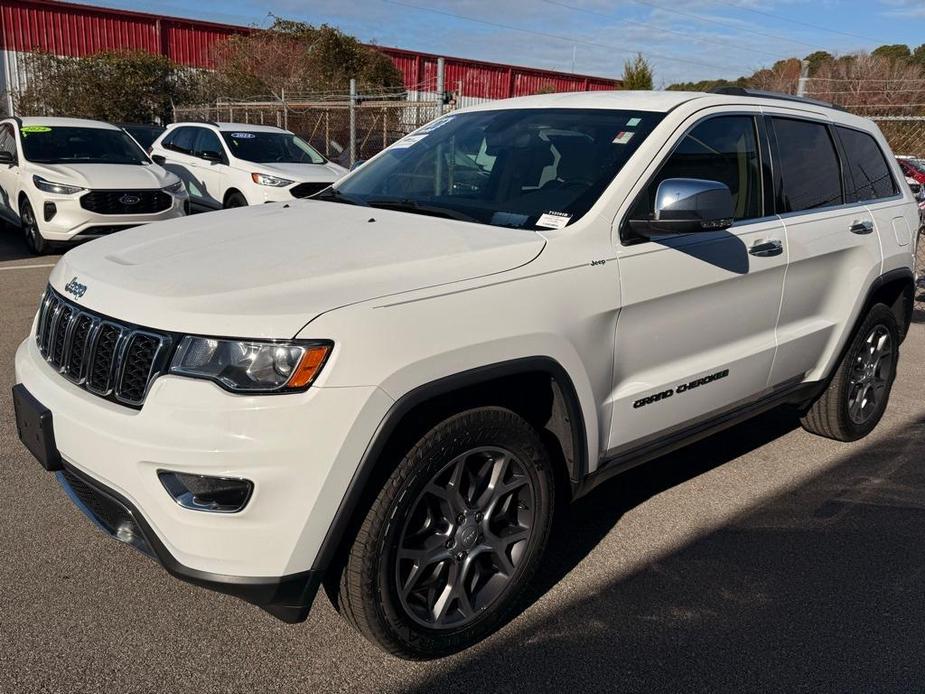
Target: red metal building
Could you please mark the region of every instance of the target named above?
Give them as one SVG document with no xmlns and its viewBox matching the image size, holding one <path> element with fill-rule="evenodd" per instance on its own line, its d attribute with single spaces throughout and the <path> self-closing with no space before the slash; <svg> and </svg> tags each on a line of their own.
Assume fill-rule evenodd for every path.
<svg viewBox="0 0 925 694">
<path fill-rule="evenodd" d="M 143 50 L 165 55 L 178 64 L 204 68 L 211 67 L 212 46 L 232 35 L 246 33 L 253 30 L 245 27 L 48 0 L 0 0 L 0 91 L 10 94 L 22 88 L 27 77 L 21 65 L 20 54 L 40 50 L 62 55 L 81 56 L 104 50 Z M 618 80 L 457 58 L 445 57 L 445 84 L 447 91 L 461 88 L 463 96 L 478 99 L 495 99 L 547 91 L 605 90 L 619 88 Z M 390 57 L 403 74 L 406 88 L 416 91 L 433 91 L 436 87 L 437 56 L 398 48 L 376 47 Z"/>
</svg>

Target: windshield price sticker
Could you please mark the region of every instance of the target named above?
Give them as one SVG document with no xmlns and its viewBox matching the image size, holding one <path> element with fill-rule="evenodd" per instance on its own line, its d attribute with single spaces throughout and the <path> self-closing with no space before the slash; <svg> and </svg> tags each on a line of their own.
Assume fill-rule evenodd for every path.
<svg viewBox="0 0 925 694">
<path fill-rule="evenodd" d="M 241 139 L 253 139 L 256 137 L 253 133 L 243 132 L 235 132 L 230 134 L 232 138 Z"/>
<path fill-rule="evenodd" d="M 447 124 L 453 120 L 455 116 L 447 116 L 442 118 L 425 125 L 419 129 L 418 133 L 428 133 L 433 131 Z"/>
<path fill-rule="evenodd" d="M 561 212 L 544 212 L 539 218 L 535 224 L 538 227 L 556 229 L 560 229 L 566 226 L 571 219 L 571 215 Z"/>
<path fill-rule="evenodd" d="M 391 149 L 399 149 L 408 148 L 427 137 L 427 134 L 419 134 L 415 135 L 408 135 L 392 145 Z"/>
<path fill-rule="evenodd" d="M 51 132 L 51 127 L 45 126 L 40 126 L 34 125 L 32 126 L 24 126 L 20 129 L 22 133 L 44 133 Z"/>
<path fill-rule="evenodd" d="M 613 141 L 614 144 L 627 144 L 631 140 L 635 133 L 632 131 L 620 131 L 616 136 Z"/>
<path fill-rule="evenodd" d="M 631 127 L 638 126 L 641 121 L 641 119 L 637 117 L 628 120 L 627 125 L 626 123 L 627 127 Z"/>
</svg>

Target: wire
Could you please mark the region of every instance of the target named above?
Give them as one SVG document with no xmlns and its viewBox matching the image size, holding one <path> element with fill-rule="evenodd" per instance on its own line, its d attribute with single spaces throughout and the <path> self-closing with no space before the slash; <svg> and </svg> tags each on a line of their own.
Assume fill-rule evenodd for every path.
<svg viewBox="0 0 925 694">
<path fill-rule="evenodd" d="M 572 5 L 556 0 L 541 0 L 551 5 L 604 18 L 613 19 L 625 23 L 654 28 L 664 32 L 679 35 L 689 40 L 697 41 L 711 45 L 726 45 L 753 53 L 760 53 L 778 59 L 790 57 L 757 49 L 747 45 L 722 39 L 712 39 L 693 36 L 686 32 L 676 30 L 657 24 L 625 18 L 619 18 L 614 15 Z"/>
<path fill-rule="evenodd" d="M 450 17 L 457 19 L 547 38 L 564 41 L 574 44 L 581 44 L 605 49 L 627 55 L 639 52 L 640 48 L 622 47 L 554 34 L 530 30 L 505 24 L 479 19 L 444 11 L 393 0 L 382 0 L 384 3 Z M 648 55 L 670 61 L 721 70 L 728 70 L 729 66 L 724 66 L 679 58 L 662 54 L 655 53 L 647 50 Z"/>
<path fill-rule="evenodd" d="M 883 39 L 878 39 L 841 31 L 810 23 L 755 9 L 734 3 L 721 0 L 713 0 L 715 3 L 767 17 L 800 25 L 814 29 L 853 38 L 858 38 L 867 41 L 885 44 L 890 42 Z"/>
<path fill-rule="evenodd" d="M 735 29 L 745 33 L 749 33 L 780 41 L 784 41 L 803 45 L 817 50 L 820 46 L 795 39 L 788 38 L 744 28 L 731 23 L 709 18 L 675 9 L 662 6 L 646 0 L 630 0 L 662 11 L 669 12 L 695 19 L 702 22 L 710 23 L 729 28 Z"/>
</svg>

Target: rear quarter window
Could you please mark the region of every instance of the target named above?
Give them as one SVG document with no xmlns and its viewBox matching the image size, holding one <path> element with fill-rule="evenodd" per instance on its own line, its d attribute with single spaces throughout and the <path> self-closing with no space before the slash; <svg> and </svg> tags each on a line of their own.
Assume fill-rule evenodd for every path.
<svg viewBox="0 0 925 694">
<path fill-rule="evenodd" d="M 778 166 L 781 182 L 781 195 L 784 212 L 796 212 L 843 204 L 842 177 L 840 164 L 834 143 L 825 124 L 811 121 L 787 118 L 775 117 L 772 120 L 778 147 Z"/>
<path fill-rule="evenodd" d="M 836 128 L 847 160 L 846 165 L 848 172 L 846 197 L 849 202 L 867 201 L 891 197 L 897 194 L 898 190 L 885 156 L 874 137 L 867 133 L 849 128 L 837 126 Z"/>
</svg>

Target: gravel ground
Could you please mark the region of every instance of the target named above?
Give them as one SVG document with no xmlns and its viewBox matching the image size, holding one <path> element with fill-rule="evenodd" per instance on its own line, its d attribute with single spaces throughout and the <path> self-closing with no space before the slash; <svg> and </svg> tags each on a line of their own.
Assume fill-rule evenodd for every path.
<svg viewBox="0 0 925 694">
<path fill-rule="evenodd" d="M 28 259 L 16 237 L 0 232 L 0 692 L 232 692 L 581 690 L 586 691 L 911 691 L 925 687 L 925 558 L 920 550 L 925 531 L 925 408 L 925 310 L 917 310 L 886 417 L 874 435 L 859 443 L 843 444 L 811 436 L 785 411 L 773 412 L 611 481 L 561 515 L 543 571 L 534 583 L 529 607 L 500 633 L 466 653 L 433 663 L 407 663 L 384 655 L 352 632 L 321 594 L 307 623 L 288 627 L 248 604 L 175 581 L 149 559 L 100 534 L 66 499 L 53 477 L 43 472 L 16 440 L 10 398 L 13 351 L 25 334 L 54 258 Z"/>
</svg>

